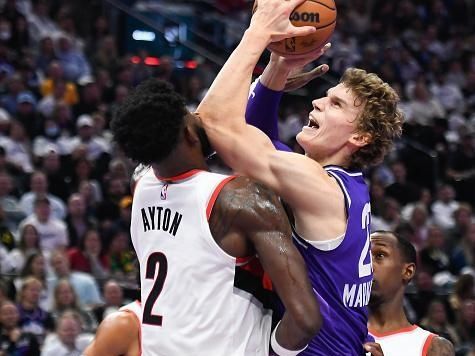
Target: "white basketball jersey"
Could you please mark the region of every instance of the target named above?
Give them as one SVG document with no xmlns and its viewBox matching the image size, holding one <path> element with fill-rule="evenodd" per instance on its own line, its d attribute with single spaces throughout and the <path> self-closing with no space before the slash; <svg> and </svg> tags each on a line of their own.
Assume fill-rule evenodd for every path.
<svg viewBox="0 0 475 356">
<path fill-rule="evenodd" d="M 395 331 L 381 334 L 369 330 L 369 333 L 374 337 L 376 342 L 380 344 L 385 356 L 426 356 L 432 340 L 435 334 L 423 329 L 416 325 L 412 325 L 412 326 Z"/>
<path fill-rule="evenodd" d="M 136 301 L 130 303 L 119 308 L 119 312 L 120 311 L 130 312 L 135 315 L 139 324 L 141 324 L 142 316 L 142 309 L 140 301 L 136 300 Z"/>
<path fill-rule="evenodd" d="M 231 356 L 268 355 L 271 324 L 271 312 L 255 296 L 250 290 L 251 280 L 236 259 L 223 251 L 218 245 L 211 234 L 208 221 L 214 203 L 221 189 L 232 177 L 196 170 L 165 180 L 158 179 L 150 168 L 136 185 L 132 209 L 131 236 L 140 264 L 142 308 L 142 351 L 144 356 L 200 356 Z"/>
</svg>

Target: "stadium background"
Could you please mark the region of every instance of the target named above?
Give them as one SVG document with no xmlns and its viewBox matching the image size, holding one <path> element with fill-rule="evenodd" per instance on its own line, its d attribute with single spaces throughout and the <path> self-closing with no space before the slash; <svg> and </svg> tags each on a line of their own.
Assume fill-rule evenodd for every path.
<svg viewBox="0 0 475 356">
<path fill-rule="evenodd" d="M 72 308 L 80 314 L 83 334 L 75 336 L 79 339 L 92 332 L 106 314 L 135 296 L 133 254 L 128 234 L 131 201 L 129 182 L 135 166 L 119 152 L 112 141 L 108 125 L 116 107 L 139 82 L 151 76 L 170 81 L 186 99 L 191 111 L 196 106 L 248 24 L 252 3 L 245 0 L 148 1 L 90 0 L 2 0 L 0 5 L 0 302 L 9 299 L 17 301 L 23 333 L 33 333 L 40 343 L 59 342 L 54 337 L 54 323 L 64 310 Z M 324 94 L 347 66 L 355 66 L 376 72 L 398 90 L 406 120 L 403 136 L 382 164 L 365 173 L 371 188 L 373 230 L 395 230 L 415 244 L 419 253 L 418 274 L 408 289 L 405 307 L 410 320 L 453 341 L 458 355 L 475 355 L 475 222 L 473 212 L 475 192 L 475 2 L 471 0 L 339 0 L 337 29 L 332 39 L 332 48 L 321 61 L 330 64 L 330 74 L 284 97 L 279 120 L 281 138 L 298 152 L 294 137 L 308 118 L 310 99 Z M 227 172 L 216 156 L 211 162 L 212 169 Z M 255 75 L 262 70 L 268 55 L 264 55 Z M 48 311 L 32 318 L 31 309 Z M 64 254 L 55 250 L 65 243 L 67 247 Z M 40 288 L 35 288 L 34 277 L 40 281 Z M 37 221 L 42 215 L 45 223 Z"/>
</svg>

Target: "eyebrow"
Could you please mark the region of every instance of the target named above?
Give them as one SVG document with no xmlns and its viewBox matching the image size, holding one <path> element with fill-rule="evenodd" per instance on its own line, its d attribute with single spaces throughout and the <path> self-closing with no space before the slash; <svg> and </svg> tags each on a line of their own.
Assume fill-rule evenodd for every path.
<svg viewBox="0 0 475 356">
<path fill-rule="evenodd" d="M 346 101 L 339 97 L 331 94 L 330 89 L 326 92 L 327 97 L 330 97 L 330 99 L 342 105 L 346 105 L 347 107 L 348 103 Z"/>
</svg>

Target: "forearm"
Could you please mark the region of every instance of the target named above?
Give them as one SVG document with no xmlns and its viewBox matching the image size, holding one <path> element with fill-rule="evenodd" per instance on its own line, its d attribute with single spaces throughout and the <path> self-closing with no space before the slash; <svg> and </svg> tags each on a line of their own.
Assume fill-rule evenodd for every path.
<svg viewBox="0 0 475 356">
<path fill-rule="evenodd" d="M 266 134 L 273 141 L 279 139 L 278 126 L 278 108 L 283 92 L 272 90 L 266 87 L 258 79 L 257 83 L 252 91 L 248 101 L 245 115 L 247 123 L 258 128 Z"/>
<path fill-rule="evenodd" d="M 213 126 L 215 125 L 233 127 L 244 124 L 245 109 L 253 70 L 263 51 L 270 41 L 266 36 L 259 35 L 256 31 L 247 30 L 244 35 L 240 43 L 231 55 L 221 70 L 208 91 L 205 97 L 198 107 L 197 111 L 202 119 L 205 126 Z"/>
</svg>

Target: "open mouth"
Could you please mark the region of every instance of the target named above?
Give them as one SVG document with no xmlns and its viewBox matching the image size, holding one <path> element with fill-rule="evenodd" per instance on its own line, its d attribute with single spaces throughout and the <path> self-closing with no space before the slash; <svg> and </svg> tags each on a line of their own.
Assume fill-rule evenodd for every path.
<svg viewBox="0 0 475 356">
<path fill-rule="evenodd" d="M 311 128 L 318 129 L 319 129 L 320 125 L 319 124 L 315 119 L 311 118 L 309 118 L 309 121 L 307 126 Z"/>
</svg>

